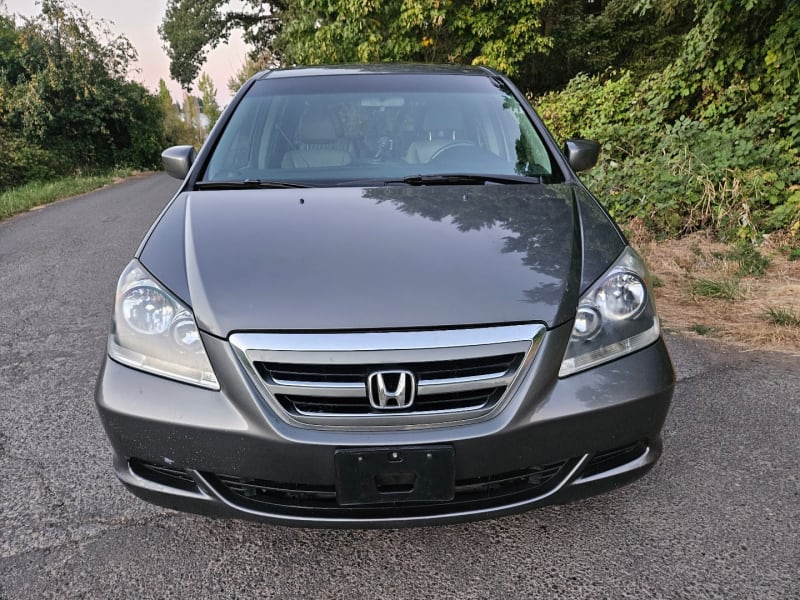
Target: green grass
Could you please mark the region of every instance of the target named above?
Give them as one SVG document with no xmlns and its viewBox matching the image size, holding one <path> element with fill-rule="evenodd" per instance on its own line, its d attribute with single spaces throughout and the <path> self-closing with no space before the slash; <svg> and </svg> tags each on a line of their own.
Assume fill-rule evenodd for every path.
<svg viewBox="0 0 800 600">
<path fill-rule="evenodd" d="M 734 249 L 728 252 L 712 252 L 712 257 L 722 260 L 728 260 L 738 264 L 736 275 L 740 277 L 751 276 L 760 276 L 764 275 L 771 262 L 769 258 L 762 255 L 754 245 L 745 241 L 736 245 Z"/>
<path fill-rule="evenodd" d="M 112 171 L 89 175 L 82 175 L 67 177 L 47 182 L 34 182 L 15 188 L 0 192 L 0 220 L 6 219 L 18 213 L 65 198 L 88 192 L 102 187 L 121 177 L 127 177 L 134 172 L 130 169 L 117 169 Z"/>
<path fill-rule="evenodd" d="M 770 265 L 770 259 L 762 255 L 754 245 L 746 242 L 741 242 L 728 254 L 728 258 L 738 263 L 737 275 L 742 276 L 761 276 L 765 274 L 768 266 Z"/>
<path fill-rule="evenodd" d="M 789 252 L 788 256 L 788 260 L 791 261 L 799 260 L 800 258 L 800 248 L 792 248 Z"/>
<path fill-rule="evenodd" d="M 722 280 L 698 279 L 692 283 L 692 293 L 695 297 L 699 296 L 726 300 L 732 302 L 740 298 L 741 295 L 738 280 L 732 279 Z"/>
<path fill-rule="evenodd" d="M 690 328 L 690 330 L 702 336 L 706 336 L 716 331 L 712 328 L 700 323 L 696 323 L 698 324 L 693 324 Z"/>
<path fill-rule="evenodd" d="M 769 307 L 766 313 L 766 317 L 773 325 L 792 327 L 800 327 L 800 317 L 794 310 L 785 308 L 775 308 Z"/>
</svg>

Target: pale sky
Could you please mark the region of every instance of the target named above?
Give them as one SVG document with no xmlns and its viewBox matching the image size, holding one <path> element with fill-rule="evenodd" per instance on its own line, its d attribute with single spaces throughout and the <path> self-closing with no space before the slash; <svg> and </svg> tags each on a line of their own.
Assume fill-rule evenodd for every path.
<svg viewBox="0 0 800 600">
<path fill-rule="evenodd" d="M 131 73 L 130 78 L 143 84 L 152 91 L 157 91 L 159 78 L 164 78 L 174 99 L 180 99 L 182 95 L 179 84 L 169 78 L 169 61 L 162 47 L 163 43 L 156 30 L 164 15 L 167 0 L 72 0 L 73 4 L 87 12 L 96 20 L 106 20 L 113 32 L 123 34 L 134 46 L 138 53 L 138 73 Z M 223 107 L 232 97 L 227 88 L 227 79 L 240 68 L 247 50 L 239 32 L 234 32 L 228 44 L 219 46 L 211 51 L 202 70 L 209 73 L 218 91 L 218 100 Z M 7 12 L 25 16 L 32 16 L 40 13 L 40 5 L 34 0 L 5 0 Z M 195 84 L 193 91 L 198 91 Z"/>
</svg>

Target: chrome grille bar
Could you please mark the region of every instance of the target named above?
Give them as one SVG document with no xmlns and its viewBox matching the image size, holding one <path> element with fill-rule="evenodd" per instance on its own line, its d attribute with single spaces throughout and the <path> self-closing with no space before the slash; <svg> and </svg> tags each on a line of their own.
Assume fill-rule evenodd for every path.
<svg viewBox="0 0 800 600">
<path fill-rule="evenodd" d="M 417 394 L 421 396 L 435 394 L 454 393 L 466 390 L 472 390 L 485 389 L 499 387 L 508 385 L 513 379 L 516 370 L 512 372 L 505 372 L 474 376 L 445 379 L 419 380 Z"/>
<path fill-rule="evenodd" d="M 324 382 L 289 380 L 270 378 L 266 383 L 272 393 L 279 394 L 330 397 L 367 398 L 365 383 Z M 508 385 L 513 379 L 514 372 L 503 371 L 498 373 L 455 378 L 423 380 L 419 380 L 417 394 L 421 396 L 434 394 L 453 393 L 466 390 L 486 389 Z"/>
<path fill-rule="evenodd" d="M 313 382 L 289 381 L 273 379 L 265 383 L 273 394 L 301 395 L 305 396 L 350 398 L 348 397 L 366 398 L 366 387 L 364 383 Z"/>
</svg>

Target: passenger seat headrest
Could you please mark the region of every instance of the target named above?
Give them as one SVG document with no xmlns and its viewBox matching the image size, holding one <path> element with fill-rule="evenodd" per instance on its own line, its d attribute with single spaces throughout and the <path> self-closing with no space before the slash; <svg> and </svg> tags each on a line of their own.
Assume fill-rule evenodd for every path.
<svg viewBox="0 0 800 600">
<path fill-rule="evenodd" d="M 325 114 L 317 113 L 312 114 L 307 114 L 302 117 L 297 129 L 295 137 L 298 142 L 310 143 L 311 142 L 323 143 L 335 141 L 337 138 L 335 125 L 331 117 Z"/>
<path fill-rule="evenodd" d="M 424 118 L 423 127 L 425 131 L 448 131 L 461 130 L 465 127 L 462 113 L 457 109 L 442 107 L 433 107 L 427 111 Z"/>
</svg>

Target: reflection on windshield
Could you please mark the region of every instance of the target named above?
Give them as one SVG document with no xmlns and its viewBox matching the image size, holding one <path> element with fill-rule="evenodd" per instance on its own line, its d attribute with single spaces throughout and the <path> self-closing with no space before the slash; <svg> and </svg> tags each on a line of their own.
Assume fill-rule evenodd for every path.
<svg viewBox="0 0 800 600">
<path fill-rule="evenodd" d="M 440 80 L 462 76 L 437 75 L 437 88 L 425 92 L 430 76 L 405 79 L 407 84 L 382 93 L 378 84 L 361 91 L 348 91 L 342 77 L 335 78 L 338 85 L 318 83 L 316 89 L 302 93 L 251 93 L 242 100 L 227 125 L 209 161 L 203 180 L 208 182 L 256 180 L 313 183 L 317 185 L 329 185 L 344 181 L 401 179 L 409 176 L 446 173 L 516 175 L 550 178 L 554 176 L 552 161 L 535 127 L 515 98 L 490 78 L 472 77 L 468 79 L 491 82 L 471 91 L 448 91 Z M 359 82 L 381 81 L 381 76 L 360 76 Z"/>
</svg>

